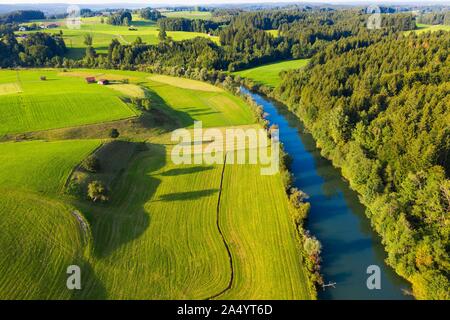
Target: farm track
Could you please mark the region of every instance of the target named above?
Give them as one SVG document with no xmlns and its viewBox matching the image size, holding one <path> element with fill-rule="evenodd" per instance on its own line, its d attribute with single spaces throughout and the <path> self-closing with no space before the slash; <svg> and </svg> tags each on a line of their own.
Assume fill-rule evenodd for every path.
<svg viewBox="0 0 450 320">
<path fill-rule="evenodd" d="M 230 289 L 233 283 L 234 277 L 233 259 L 232 256 L 230 248 L 226 240 L 223 232 L 220 226 L 220 205 L 223 186 L 224 175 L 225 171 L 227 158 L 227 154 L 225 154 L 223 167 L 222 169 L 220 185 L 218 200 L 217 207 L 217 211 L 216 209 L 217 215 L 216 220 L 217 228 L 221 237 L 223 242 L 226 249 L 229 260 L 230 268 L 230 279 L 228 284 L 226 288 L 220 292 L 206 299 L 207 300 L 211 300 L 216 298 L 220 296 Z"/>
</svg>

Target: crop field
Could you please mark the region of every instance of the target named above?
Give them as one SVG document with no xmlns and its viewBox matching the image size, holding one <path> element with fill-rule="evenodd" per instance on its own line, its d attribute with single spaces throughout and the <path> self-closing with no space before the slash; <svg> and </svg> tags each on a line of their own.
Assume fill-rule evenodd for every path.
<svg viewBox="0 0 450 320">
<path fill-rule="evenodd" d="M 60 76 L 57 72 L 44 70 L 34 71 L 29 71 L 0 71 L 2 77 L 14 79 L 11 85 L 20 86 L 21 92 L 10 92 L 6 94 L 0 95 L 0 135 L 11 133 L 27 132 L 102 122 L 127 118 L 136 116 L 136 111 L 120 100 L 121 93 L 95 84 L 87 84 L 84 79 Z M 41 81 L 40 76 L 45 76 L 47 80 Z M 0 83 L 0 87 L 6 85 Z"/>
<path fill-rule="evenodd" d="M 87 33 L 93 35 L 93 46 L 97 53 L 102 54 L 106 54 L 109 45 L 113 39 L 117 39 L 123 44 L 133 43 L 139 36 L 146 44 L 155 44 L 159 43 L 158 35 L 159 29 L 155 22 L 144 20 L 134 17 L 132 24 L 137 30 L 131 30 L 126 26 L 116 26 L 102 23 L 98 16 L 93 18 L 81 18 L 81 29 L 69 29 L 64 20 L 58 20 L 54 22 L 60 25 L 56 28 L 40 30 L 40 32 L 53 33 L 58 33 L 61 29 L 68 50 L 67 57 L 77 59 L 84 57 L 86 46 L 84 43 L 84 38 Z M 218 43 L 218 37 L 214 37 L 203 33 L 176 31 L 167 31 L 167 36 L 176 41 L 191 39 L 197 37 L 206 37 Z M 19 32 L 18 34 L 26 34 L 38 31 Z M 38 20 L 36 23 L 40 23 Z"/>
<path fill-rule="evenodd" d="M 239 75 L 243 78 L 247 78 L 251 79 L 257 83 L 265 85 L 272 87 L 276 87 L 281 80 L 279 74 L 283 71 L 302 68 L 307 65 L 309 59 L 301 59 L 297 60 L 292 60 L 274 63 L 269 64 L 257 67 L 236 72 L 232 73 L 235 75 Z"/>
<path fill-rule="evenodd" d="M 100 145 L 99 141 L 82 140 L 78 141 L 5 143 L 0 143 L 0 226 L 2 231 L 0 235 L 0 246 L 2 254 L 0 256 L 0 299 L 38 299 L 67 299 L 72 296 L 64 286 L 67 266 L 75 263 L 80 264 L 86 240 L 76 219 L 72 214 L 75 209 L 68 204 L 58 200 L 55 196 L 59 197 L 65 181 L 74 167 L 94 149 Z"/>
<path fill-rule="evenodd" d="M 187 79 L 168 77 L 164 76 L 162 83 L 160 77 L 154 78 L 152 76 L 146 85 L 152 92 L 157 94 L 158 99 L 155 102 L 180 120 L 183 126 L 188 127 L 193 125 L 194 121 L 202 121 L 204 127 L 215 127 L 222 126 L 243 125 L 248 124 L 253 122 L 253 116 L 250 110 L 241 99 L 236 97 L 231 94 L 212 86 Z M 197 90 L 185 88 L 195 88 L 196 86 Z M 208 87 L 212 90 L 207 91 Z M 168 84 L 173 83 L 173 85 Z"/>
<path fill-rule="evenodd" d="M 296 239 L 288 207 L 281 180 L 279 176 L 264 176 L 260 175 L 258 166 L 250 165 L 230 165 L 225 167 L 220 213 L 220 222 L 223 227 L 224 236 L 229 241 L 231 254 L 233 258 L 234 281 L 229 291 L 218 297 L 220 299 L 273 299 L 304 299 L 310 295 L 306 277 L 302 269 L 297 267 L 301 264 L 298 249 L 299 243 Z M 283 272 L 280 272 L 280 263 L 284 264 L 282 268 Z M 252 190 L 244 193 L 243 190 Z M 270 198 L 272 201 L 263 201 Z"/>
<path fill-rule="evenodd" d="M 0 270 L 5 276 L 0 279 L 0 298 L 48 299 L 313 299 L 300 257 L 299 246 L 280 175 L 260 176 L 259 165 L 187 164 L 174 164 L 170 157 L 173 146 L 169 133 L 162 135 L 149 135 L 143 140 L 117 142 L 114 148 L 107 140 L 87 139 L 52 141 L 5 142 L 0 144 L 0 224 L 3 231 L 0 235 L 0 248 L 5 254 L 0 257 Z M 222 130 L 232 126 L 256 126 L 250 108 L 238 98 L 220 89 L 185 79 L 161 77 L 144 73 L 106 70 L 73 70 L 62 75 L 56 69 L 47 74 L 49 78 L 60 77 L 76 83 L 91 72 L 109 77 L 130 79 L 130 83 L 113 89 L 93 85 L 101 89 L 109 90 L 113 96 L 120 93 L 130 96 L 150 95 L 153 107 L 169 113 L 183 126 L 189 128 L 195 120 L 202 120 L 204 127 L 218 127 Z M 102 168 L 96 178 L 107 182 L 110 200 L 106 203 L 93 203 L 82 196 L 70 193 L 66 187 L 68 179 L 72 182 L 80 162 L 93 152 L 100 157 Z M 65 284 L 67 265 L 78 264 L 82 270 L 83 289 L 73 293 L 67 290 Z M 5 73 L 8 83 L 14 79 L 14 72 Z M 36 70 L 31 79 L 43 72 Z"/>
</svg>

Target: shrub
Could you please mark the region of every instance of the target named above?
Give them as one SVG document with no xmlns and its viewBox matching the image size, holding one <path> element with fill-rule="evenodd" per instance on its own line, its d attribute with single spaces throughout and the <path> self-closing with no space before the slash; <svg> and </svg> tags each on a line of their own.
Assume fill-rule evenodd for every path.
<svg viewBox="0 0 450 320">
<path fill-rule="evenodd" d="M 306 253 L 311 257 L 317 257 L 320 255 L 321 249 L 321 243 L 315 237 L 307 236 L 305 239 L 304 244 L 304 248 Z"/>
<path fill-rule="evenodd" d="M 88 186 L 88 197 L 94 202 L 95 202 L 99 201 L 104 202 L 108 200 L 107 194 L 107 190 L 103 183 L 99 181 L 92 181 Z"/>
<path fill-rule="evenodd" d="M 98 158 L 94 155 L 91 155 L 85 159 L 82 164 L 82 167 L 86 170 L 93 173 L 100 171 L 100 162 Z"/>
<path fill-rule="evenodd" d="M 114 139 L 118 138 L 120 134 L 118 130 L 116 128 L 112 128 L 109 133 L 109 136 Z"/>
</svg>

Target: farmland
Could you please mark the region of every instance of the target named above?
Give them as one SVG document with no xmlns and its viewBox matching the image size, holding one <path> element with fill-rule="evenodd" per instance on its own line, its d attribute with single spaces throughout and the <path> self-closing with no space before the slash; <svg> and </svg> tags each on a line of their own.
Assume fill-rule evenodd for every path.
<svg viewBox="0 0 450 320">
<path fill-rule="evenodd" d="M 165 11 L 167 12 L 162 12 L 163 15 L 170 18 L 177 18 L 196 19 L 211 19 L 212 15 L 211 12 L 205 11 L 206 12 L 200 11 Z"/>
<path fill-rule="evenodd" d="M 63 32 L 63 38 L 68 49 L 67 57 L 77 59 L 84 57 L 86 46 L 84 42 L 84 38 L 87 33 L 93 36 L 93 46 L 97 53 L 102 54 L 106 54 L 109 45 L 114 38 L 118 40 L 123 44 L 133 43 L 139 36 L 145 44 L 155 44 L 159 43 L 158 35 L 159 29 L 155 22 L 147 20 L 143 20 L 135 16 L 131 25 L 137 30 L 132 30 L 127 26 L 117 26 L 101 23 L 101 18 L 97 17 L 91 18 L 81 18 L 81 25 L 79 29 L 71 29 L 67 27 L 65 20 L 57 20 L 52 22 L 60 26 L 53 29 L 40 30 L 47 33 L 54 33 Z M 172 38 L 174 41 L 178 41 L 200 37 L 205 37 L 210 38 L 217 43 L 219 38 L 209 36 L 203 33 L 176 31 L 167 31 L 167 36 Z M 24 34 L 31 33 L 36 31 L 19 32 L 19 34 Z M 39 24 L 40 20 L 35 22 Z"/>
<path fill-rule="evenodd" d="M 280 175 L 260 176 L 258 165 L 175 165 L 170 156 L 173 145 L 169 134 L 155 134 L 151 130 L 144 136 L 134 136 L 131 141 L 106 139 L 101 132 L 93 133 L 102 139 L 85 138 L 53 141 L 0 142 L 0 183 L 1 227 L 10 231 L 0 235 L 0 248 L 6 253 L 0 261 L 0 269 L 5 276 L 0 281 L 0 298 L 51 299 L 249 299 L 268 298 L 313 299 L 300 257 L 299 246 Z M 101 70 L 73 70 L 63 73 L 57 70 L 18 71 L 24 93 L 10 93 L 2 96 L 16 97 L 28 93 L 27 78 L 30 82 L 43 73 L 50 80 L 61 81 L 61 91 L 77 84 L 116 98 L 121 95 L 150 97 L 153 108 L 165 113 L 180 126 L 190 128 L 195 120 L 202 120 L 205 127 L 255 126 L 249 107 L 240 99 L 217 87 L 190 80 L 136 72 Z M 109 201 L 105 203 L 93 203 L 70 187 L 76 182 L 82 186 L 93 179 L 99 179 L 107 184 Z M 80 265 L 83 271 L 83 289 L 72 294 L 65 288 L 66 268 L 72 264 Z M 127 78 L 131 83 L 103 87 L 96 85 L 81 84 L 86 76 L 100 74 L 109 79 Z M 85 171 L 77 165 L 93 151 L 99 157 L 102 170 L 96 175 Z M 10 83 L 18 77 L 14 71 L 3 71 L 2 83 Z M 16 252 L 34 252 L 19 259 L 15 259 Z M 17 285 L 11 286 L 16 277 L 24 280 Z M 81 123 L 71 124 L 67 119 L 61 125 L 81 125 Z M 36 85 L 46 85 L 45 81 L 36 80 Z M 25 288 L 28 282 L 34 283 L 31 289 Z"/>
<path fill-rule="evenodd" d="M 419 34 L 426 32 L 433 32 L 442 30 L 445 31 L 450 31 L 450 25 L 433 25 L 421 24 L 417 24 L 417 30 L 413 31 L 416 33 Z"/>
<path fill-rule="evenodd" d="M 74 208 L 58 199 L 61 195 L 65 180 L 76 165 L 99 145 L 99 141 L 91 140 L 82 140 L 78 141 L 44 142 L 39 141 L 18 143 L 0 143 L 0 187 L 1 191 L 0 202 L 0 225 L 3 231 L 0 236 L 0 246 L 2 253 L 0 260 L 0 285 L 1 291 L 0 298 L 14 298 L 27 299 L 32 298 L 47 299 L 70 298 L 70 293 L 61 286 L 65 278 L 65 268 L 74 263 L 81 263 L 80 259 L 85 249 L 83 235 L 76 220 L 72 215 Z"/>
<path fill-rule="evenodd" d="M 1 76 L 0 91 L 2 87 L 4 92 L 0 96 L 0 135 L 50 129 L 96 123 L 134 117 L 138 112 L 120 100 L 120 93 L 111 89 L 93 84 L 88 86 L 83 78 L 65 76 L 60 72 L 52 70 L 41 70 L 37 71 L 30 70 L 21 72 L 11 71 L 0 71 Z M 46 77 L 45 81 L 40 80 L 41 76 Z"/>
<path fill-rule="evenodd" d="M 266 85 L 271 87 L 275 87 L 279 84 L 281 80 L 280 75 L 279 77 L 280 72 L 293 69 L 298 69 L 304 67 L 308 63 L 309 59 L 300 59 L 298 60 L 292 60 L 273 63 L 257 67 L 236 72 L 234 72 L 235 75 L 239 75 L 243 78 L 248 78 L 254 81 L 259 84 Z"/>
</svg>

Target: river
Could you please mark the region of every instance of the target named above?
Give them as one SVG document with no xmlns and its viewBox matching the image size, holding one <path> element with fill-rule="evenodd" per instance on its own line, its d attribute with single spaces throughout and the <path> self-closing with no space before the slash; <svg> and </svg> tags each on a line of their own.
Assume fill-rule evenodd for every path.
<svg viewBox="0 0 450 320">
<path fill-rule="evenodd" d="M 404 294 L 402 289 L 410 290 L 410 285 L 385 264 L 386 254 L 381 244 L 381 239 L 371 228 L 369 219 L 364 214 L 365 209 L 358 199 L 357 193 L 350 189 L 349 185 L 342 177 L 339 170 L 333 167 L 331 162 L 321 156 L 311 135 L 305 132 L 300 121 L 284 106 L 267 98 L 243 89 L 245 93 L 250 94 L 257 103 L 262 106 L 268 115 L 266 119 L 271 123 L 279 126 L 280 134 L 280 140 L 284 145 L 285 151 L 293 157 L 292 171 L 295 176 L 295 186 L 307 193 L 311 204 L 311 209 L 306 226 L 322 243 L 322 272 L 325 282 L 336 282 L 335 288 L 330 287 L 325 290 L 318 289 L 319 299 L 412 299 Z M 366 283 L 369 276 L 366 269 L 372 265 L 379 266 L 381 273 L 381 289 L 369 290 Z"/>
</svg>

